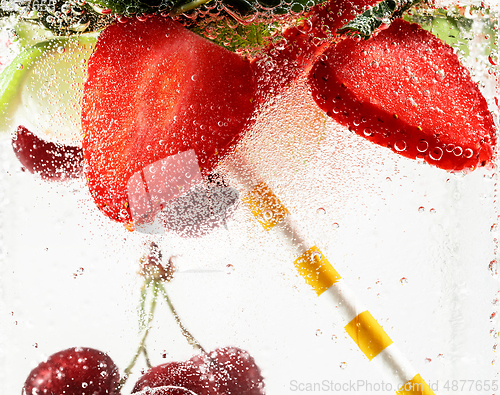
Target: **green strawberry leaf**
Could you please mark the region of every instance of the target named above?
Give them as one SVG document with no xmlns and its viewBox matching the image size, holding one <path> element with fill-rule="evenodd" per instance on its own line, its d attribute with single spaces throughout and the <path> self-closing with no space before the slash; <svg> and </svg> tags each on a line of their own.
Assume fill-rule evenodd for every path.
<svg viewBox="0 0 500 395">
<path fill-rule="evenodd" d="M 339 33 L 353 36 L 357 36 L 368 40 L 383 24 L 387 25 L 394 19 L 402 16 L 403 13 L 415 5 L 420 3 L 422 0 L 384 0 L 379 3 L 362 14 L 358 16 L 338 30 Z"/>
</svg>

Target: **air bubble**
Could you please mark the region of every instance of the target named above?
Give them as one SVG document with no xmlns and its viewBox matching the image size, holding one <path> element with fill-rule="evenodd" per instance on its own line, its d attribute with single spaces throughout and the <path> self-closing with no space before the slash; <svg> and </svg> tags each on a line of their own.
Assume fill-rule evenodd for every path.
<svg viewBox="0 0 500 395">
<path fill-rule="evenodd" d="M 264 219 L 266 220 L 270 220 L 273 216 L 273 212 L 270 210 L 266 210 L 263 214 Z"/>
<path fill-rule="evenodd" d="M 439 147 L 435 147 L 430 151 L 429 156 L 432 160 L 436 160 L 437 161 L 441 159 L 443 155 L 443 150 Z"/>
<path fill-rule="evenodd" d="M 405 151 L 407 147 L 406 142 L 403 140 L 397 140 L 394 145 L 394 149 L 399 152 Z"/>
<path fill-rule="evenodd" d="M 23 64 L 19 63 L 16 67 L 17 70 L 22 70 L 23 68 Z"/>
<path fill-rule="evenodd" d="M 403 285 L 408 283 L 408 279 L 406 277 L 402 277 L 400 280 L 400 283 Z"/>
<path fill-rule="evenodd" d="M 191 78 L 192 81 L 197 81 L 198 77 L 197 75 L 192 75 Z"/>
<path fill-rule="evenodd" d="M 435 72 L 434 77 L 437 81 L 443 81 L 445 77 L 445 73 L 444 70 L 440 69 Z"/>
<path fill-rule="evenodd" d="M 323 208 L 318 208 L 316 212 L 319 215 L 324 215 L 326 214 L 326 210 Z"/>
<path fill-rule="evenodd" d="M 322 258 L 322 254 L 320 252 L 316 251 L 314 252 L 313 252 L 311 256 L 313 260 L 320 261 Z"/>
<path fill-rule="evenodd" d="M 366 129 L 365 128 L 363 132 L 364 134 L 364 135 L 368 137 L 373 135 L 373 131 L 371 129 L 367 128 Z"/>
<path fill-rule="evenodd" d="M 332 227 L 335 229 L 338 229 L 339 228 L 339 224 L 337 223 L 333 223 Z"/>
<path fill-rule="evenodd" d="M 455 156 L 457 156 L 457 157 L 462 155 L 463 153 L 463 151 L 462 147 L 458 146 L 454 148 L 453 151 L 452 151 Z"/>
<path fill-rule="evenodd" d="M 426 209 L 422 206 L 421 205 L 418 209 L 419 214 L 420 213 L 423 213 L 425 210 Z"/>
<path fill-rule="evenodd" d="M 60 54 L 64 53 L 65 52 L 65 48 L 64 46 L 60 46 L 57 48 L 57 52 Z"/>
<path fill-rule="evenodd" d="M 339 369 L 345 370 L 347 367 L 347 363 L 345 362 L 341 362 L 339 366 L 341 368 Z"/>
<path fill-rule="evenodd" d="M 417 103 L 415 101 L 412 97 L 408 97 L 406 100 L 407 104 L 413 107 L 417 107 Z"/>
<path fill-rule="evenodd" d="M 420 140 L 418 144 L 417 145 L 417 150 L 422 153 L 427 151 L 427 150 L 429 146 L 428 142 L 425 140 Z"/>
<path fill-rule="evenodd" d="M 493 277 L 497 277 L 498 273 L 498 267 L 497 260 L 492 260 L 489 264 L 488 268 L 490 272 Z"/>
<path fill-rule="evenodd" d="M 379 67 L 379 62 L 375 61 L 372 61 L 370 64 L 371 67 L 376 69 L 377 68 Z"/>
<path fill-rule="evenodd" d="M 472 149 L 468 148 L 464 150 L 464 155 L 466 158 L 470 158 L 472 157 L 474 153 Z"/>
</svg>

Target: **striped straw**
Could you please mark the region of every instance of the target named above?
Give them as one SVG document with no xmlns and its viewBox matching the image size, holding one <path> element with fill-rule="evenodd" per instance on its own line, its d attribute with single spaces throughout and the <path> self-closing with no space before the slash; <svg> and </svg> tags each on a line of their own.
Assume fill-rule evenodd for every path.
<svg viewBox="0 0 500 395">
<path fill-rule="evenodd" d="M 383 372 L 394 388 L 400 388 L 396 393 L 400 395 L 430 395 L 434 393 L 414 369 L 396 346 L 382 327 L 362 304 L 358 302 L 355 294 L 346 283 L 320 250 L 309 241 L 298 224 L 290 213 L 265 182 L 250 182 L 242 173 L 243 168 L 246 173 L 250 168 L 242 157 L 237 152 L 232 155 L 231 163 L 226 163 L 230 173 L 246 190 L 243 195 L 242 201 L 252 213 L 265 230 L 275 232 L 295 254 L 294 266 L 307 283 L 316 293 L 319 298 L 330 301 L 331 306 L 340 313 L 346 324 L 344 328 L 348 334 L 367 358 Z M 259 180 L 253 173 L 250 178 Z"/>
</svg>

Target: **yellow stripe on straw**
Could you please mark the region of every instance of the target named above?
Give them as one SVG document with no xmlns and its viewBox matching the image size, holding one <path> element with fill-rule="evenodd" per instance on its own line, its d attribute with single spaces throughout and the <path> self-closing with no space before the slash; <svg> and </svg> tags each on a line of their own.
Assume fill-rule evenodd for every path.
<svg viewBox="0 0 500 395">
<path fill-rule="evenodd" d="M 305 252 L 298 258 L 294 262 L 295 267 L 305 280 L 316 292 L 318 296 L 320 295 L 342 278 L 316 246 L 314 246 Z"/>
<path fill-rule="evenodd" d="M 393 343 L 390 338 L 383 329 L 368 311 L 361 312 L 344 327 L 346 331 L 370 361 L 374 358 L 387 347 Z"/>
<path fill-rule="evenodd" d="M 401 387 L 399 391 L 396 392 L 397 395 L 434 395 L 434 393 L 425 382 L 421 377 L 420 374 L 419 373 Z"/>
<path fill-rule="evenodd" d="M 266 183 L 262 182 L 258 184 L 243 197 L 242 200 L 248 207 L 259 223 L 267 230 L 269 230 L 284 219 L 289 213 L 289 212 L 279 199 L 267 185 Z"/>
<path fill-rule="evenodd" d="M 346 331 L 370 361 L 393 343 L 382 327 L 368 311 L 364 311 L 351 320 L 345 327 Z M 319 297 L 336 283 L 340 281 L 341 277 L 317 247 L 313 246 L 300 255 L 294 262 L 295 267 L 308 284 L 312 287 Z M 259 223 L 268 231 L 284 220 L 290 213 L 265 182 L 261 182 L 250 190 L 241 200 L 246 204 Z M 418 373 L 398 390 L 396 395 L 435 395 Z M 387 356 L 383 353 L 380 357 L 391 358 L 390 352 Z M 303 244 L 301 240 L 297 245 L 303 250 Z M 285 237 L 289 237 L 289 233 L 284 232 Z M 331 292 L 339 292 L 340 288 Z"/>
</svg>

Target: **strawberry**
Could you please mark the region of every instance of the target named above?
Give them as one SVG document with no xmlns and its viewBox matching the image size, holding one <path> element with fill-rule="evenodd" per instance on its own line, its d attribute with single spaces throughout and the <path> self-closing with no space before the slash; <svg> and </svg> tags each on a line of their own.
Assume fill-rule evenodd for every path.
<svg viewBox="0 0 500 395">
<path fill-rule="evenodd" d="M 99 37 L 95 51 L 90 59 L 82 106 L 82 125 L 85 135 L 83 143 L 88 185 L 96 203 L 107 216 L 119 222 L 139 221 L 143 218 L 148 220 L 164 206 L 201 180 L 199 171 L 208 172 L 226 150 L 229 143 L 243 133 L 250 123 L 254 108 L 254 94 L 255 88 L 253 72 L 247 60 L 191 32 L 169 18 L 153 16 L 142 21 L 136 19 L 110 26 Z"/>
<path fill-rule="evenodd" d="M 298 21 L 296 26 L 288 27 L 283 33 L 281 38 L 276 40 L 251 61 L 255 70 L 257 81 L 257 100 L 262 103 L 268 98 L 279 93 L 301 75 L 307 74 L 317 57 L 329 47 L 336 38 L 337 30 L 353 19 L 368 8 L 375 4 L 380 0 L 349 0 L 341 1 L 331 0 L 314 7 L 302 18 Z"/>
<path fill-rule="evenodd" d="M 48 142 L 41 139 L 22 126 L 19 126 L 15 134 L 12 139 L 12 146 L 17 157 L 23 166 L 31 173 L 39 174 L 43 179 L 56 181 L 80 177 L 82 173 L 82 168 L 83 154 L 81 148 Z"/>
<path fill-rule="evenodd" d="M 318 105 L 330 116 L 353 131 L 375 143 L 385 146 L 408 158 L 422 158 L 427 162 L 440 168 L 453 171 L 471 169 L 491 163 L 496 138 L 493 120 L 484 98 L 466 70 L 460 63 L 453 49 L 434 36 L 417 25 L 396 19 L 388 28 L 369 40 L 356 42 L 352 39 L 347 39 L 328 49 L 316 63 L 309 74 L 309 80 L 313 96 Z"/>
</svg>

